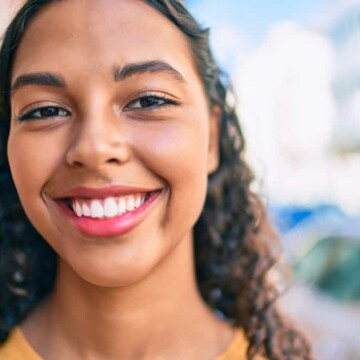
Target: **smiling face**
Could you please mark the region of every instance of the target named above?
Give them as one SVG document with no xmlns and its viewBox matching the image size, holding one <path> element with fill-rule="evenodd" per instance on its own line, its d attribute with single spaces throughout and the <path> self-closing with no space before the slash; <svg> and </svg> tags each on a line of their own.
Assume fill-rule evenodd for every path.
<svg viewBox="0 0 360 360">
<path fill-rule="evenodd" d="M 16 55 L 12 71 L 11 126 L 8 144 L 8 153 L 11 170 L 23 207 L 34 226 L 56 251 L 62 260 L 84 279 L 97 285 L 118 286 L 132 283 L 146 276 L 181 243 L 191 239 L 192 228 L 201 213 L 206 193 L 207 175 L 216 168 L 218 159 L 216 141 L 216 115 L 210 113 L 204 90 L 195 67 L 190 48 L 182 33 L 165 17 L 141 1 L 128 0 L 94 1 L 73 0 L 51 4 L 41 11 L 31 23 L 25 33 Z"/>
</svg>

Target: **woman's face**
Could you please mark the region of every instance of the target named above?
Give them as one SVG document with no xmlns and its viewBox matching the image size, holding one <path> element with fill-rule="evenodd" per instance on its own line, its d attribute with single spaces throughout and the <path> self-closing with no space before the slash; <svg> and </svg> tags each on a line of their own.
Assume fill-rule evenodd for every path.
<svg viewBox="0 0 360 360">
<path fill-rule="evenodd" d="M 116 286 L 133 283 L 144 277 L 171 253 L 180 242 L 190 240 L 192 228 L 201 213 L 206 193 L 207 175 L 217 167 L 216 115 L 210 112 L 188 43 L 180 31 L 162 15 L 141 1 L 128 0 L 92 1 L 73 0 L 55 3 L 45 8 L 29 25 L 18 49 L 12 70 L 11 127 L 8 144 L 8 155 L 12 173 L 23 207 L 34 226 L 65 262 L 82 278 L 97 285 Z"/>
</svg>

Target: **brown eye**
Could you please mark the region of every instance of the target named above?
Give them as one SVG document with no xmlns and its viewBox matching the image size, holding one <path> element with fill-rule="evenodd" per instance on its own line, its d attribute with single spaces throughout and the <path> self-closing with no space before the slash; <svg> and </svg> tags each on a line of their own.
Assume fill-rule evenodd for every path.
<svg viewBox="0 0 360 360">
<path fill-rule="evenodd" d="M 70 115 L 69 111 L 66 110 L 58 107 L 52 106 L 45 106 L 47 107 L 43 107 L 32 110 L 28 112 L 19 118 L 20 121 L 33 120 L 42 119 L 46 119 L 61 116 L 68 116 Z"/>
<path fill-rule="evenodd" d="M 170 105 L 176 105 L 177 103 L 169 99 L 163 98 L 164 97 L 152 96 L 144 96 L 142 97 L 137 99 L 131 102 L 126 108 L 126 110 L 145 109 L 153 109 L 162 107 Z"/>
</svg>

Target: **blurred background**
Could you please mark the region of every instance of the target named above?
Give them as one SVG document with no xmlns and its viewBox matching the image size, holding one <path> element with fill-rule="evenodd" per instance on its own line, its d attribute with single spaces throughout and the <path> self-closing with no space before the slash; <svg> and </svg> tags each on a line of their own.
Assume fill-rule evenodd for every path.
<svg viewBox="0 0 360 360">
<path fill-rule="evenodd" d="M 202 24 L 210 27 L 213 47 L 216 56 L 223 69 L 231 75 L 237 95 L 237 104 L 247 143 L 247 155 L 258 179 L 256 190 L 265 198 L 283 240 L 285 258 L 293 270 L 293 285 L 286 290 L 280 303 L 283 309 L 313 341 L 315 356 L 318 360 L 360 360 L 360 0 L 187 0 L 188 6 Z"/>
<path fill-rule="evenodd" d="M 293 268 L 293 285 L 286 290 L 281 300 L 282 309 L 312 339 L 316 360 L 360 360 L 360 0 L 186 0 L 191 11 L 204 26 L 210 27 L 213 49 L 221 67 L 231 75 L 237 95 L 237 104 L 247 143 L 247 155 L 258 178 L 255 188 L 266 199 L 269 209 L 283 239 L 285 259 Z M 21 0 L 0 0 L 0 32 L 2 32 Z M 280 274 L 274 272 L 274 280 Z"/>
</svg>

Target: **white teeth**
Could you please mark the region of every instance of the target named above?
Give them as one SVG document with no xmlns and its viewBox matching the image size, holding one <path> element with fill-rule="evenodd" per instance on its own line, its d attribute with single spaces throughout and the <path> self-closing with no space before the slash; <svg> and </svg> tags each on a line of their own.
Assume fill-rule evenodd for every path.
<svg viewBox="0 0 360 360">
<path fill-rule="evenodd" d="M 125 198 L 121 197 L 123 198 L 119 198 L 118 203 L 118 210 L 119 214 L 122 214 L 126 212 L 126 202 Z"/>
<path fill-rule="evenodd" d="M 74 203 L 74 210 L 77 216 L 80 217 L 84 214 L 82 214 L 82 209 L 80 204 L 76 201 Z"/>
<path fill-rule="evenodd" d="M 142 195 L 138 194 L 135 196 L 135 205 L 134 203 L 135 208 L 139 208 L 141 205 L 141 201 Z"/>
<path fill-rule="evenodd" d="M 93 218 L 111 218 L 134 210 L 140 207 L 145 201 L 145 193 L 140 193 L 138 194 L 115 197 L 109 197 L 105 199 L 92 199 L 94 200 L 86 199 L 74 199 L 72 202 L 72 206 L 73 210 L 78 217 L 83 216 Z"/>
<path fill-rule="evenodd" d="M 104 209 L 100 201 L 98 200 L 92 200 L 91 203 L 90 207 L 91 215 L 92 218 L 100 218 L 104 217 Z"/>
<path fill-rule="evenodd" d="M 127 211 L 131 211 L 134 210 L 135 205 L 134 196 L 128 196 L 126 199 L 126 209 Z"/>
<path fill-rule="evenodd" d="M 114 198 L 107 198 L 104 202 L 104 213 L 105 217 L 113 217 L 117 215 L 118 213 L 118 209 L 117 204 Z"/>
<path fill-rule="evenodd" d="M 91 212 L 90 208 L 87 203 L 84 202 L 82 205 L 82 210 L 83 216 L 89 217 L 91 216 Z"/>
</svg>

